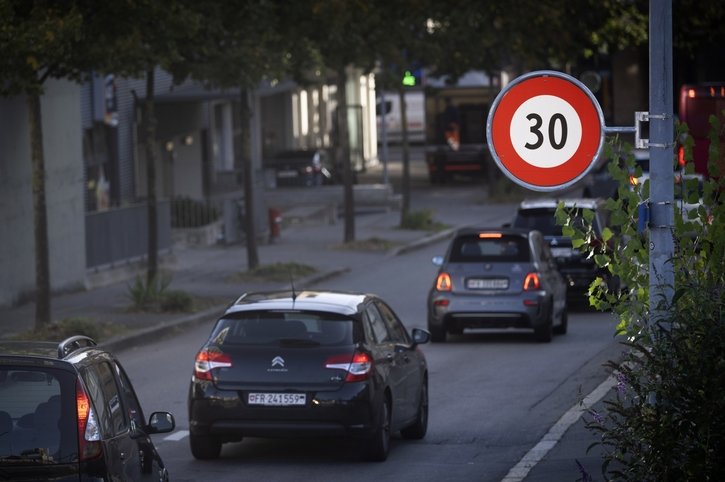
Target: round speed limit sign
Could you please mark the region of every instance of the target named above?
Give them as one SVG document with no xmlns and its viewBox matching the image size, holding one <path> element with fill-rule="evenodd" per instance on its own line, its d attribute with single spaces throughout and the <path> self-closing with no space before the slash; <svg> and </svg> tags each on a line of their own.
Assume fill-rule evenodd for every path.
<svg viewBox="0 0 725 482">
<path fill-rule="evenodd" d="M 591 92 L 580 82 L 569 75 L 553 71 L 537 71 L 517 78 L 499 93 L 491 108 L 487 123 L 487 134 L 490 152 L 502 171 L 513 181 L 532 190 L 543 191 L 554 191 L 568 186 L 580 180 L 591 168 L 602 149 L 604 140 L 604 121 L 601 108 Z"/>
</svg>

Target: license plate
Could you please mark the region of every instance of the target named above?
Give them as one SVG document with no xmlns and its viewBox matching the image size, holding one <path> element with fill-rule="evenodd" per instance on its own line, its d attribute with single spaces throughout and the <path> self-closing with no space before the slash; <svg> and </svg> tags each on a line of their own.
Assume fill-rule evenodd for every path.
<svg viewBox="0 0 725 482">
<path fill-rule="evenodd" d="M 280 172 L 279 170 L 277 176 L 281 178 L 288 178 L 297 177 L 298 174 L 296 170 L 281 170 Z"/>
<path fill-rule="evenodd" d="M 504 278 L 492 279 L 481 279 L 473 278 L 467 280 L 467 289 L 507 289 L 509 285 L 509 280 Z"/>
<path fill-rule="evenodd" d="M 298 406 L 306 404 L 306 395 L 297 393 L 248 393 L 248 404 L 252 405 L 275 406 Z"/>
<path fill-rule="evenodd" d="M 551 248 L 551 252 L 554 257 L 570 257 L 572 254 L 572 248 L 566 247 L 562 247 L 558 248 Z"/>
</svg>

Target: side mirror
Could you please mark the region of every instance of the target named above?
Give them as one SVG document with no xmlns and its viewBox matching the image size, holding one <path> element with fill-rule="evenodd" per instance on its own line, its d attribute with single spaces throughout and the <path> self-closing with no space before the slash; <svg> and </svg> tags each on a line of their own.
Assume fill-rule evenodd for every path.
<svg viewBox="0 0 725 482">
<path fill-rule="evenodd" d="M 149 418 L 149 423 L 146 429 L 148 434 L 167 433 L 173 431 L 175 428 L 175 420 L 172 414 L 168 412 L 153 412 Z"/>
<path fill-rule="evenodd" d="M 430 340 L 430 333 L 426 330 L 418 328 L 414 328 L 412 331 L 412 335 L 414 343 L 414 347 L 416 345 L 428 343 Z"/>
<path fill-rule="evenodd" d="M 439 267 L 443 265 L 444 260 L 443 256 L 435 256 L 432 258 L 432 262 L 435 266 L 439 266 Z"/>
</svg>

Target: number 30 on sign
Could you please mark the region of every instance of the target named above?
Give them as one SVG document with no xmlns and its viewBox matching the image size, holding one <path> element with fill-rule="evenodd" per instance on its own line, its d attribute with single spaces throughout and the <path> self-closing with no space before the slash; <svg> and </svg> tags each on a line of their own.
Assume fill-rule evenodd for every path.
<svg viewBox="0 0 725 482">
<path fill-rule="evenodd" d="M 592 168 L 602 149 L 604 138 L 604 121 L 601 109 L 593 94 L 580 82 L 569 75 L 553 71 L 537 71 L 517 78 L 499 93 L 490 110 L 487 125 L 487 135 L 490 152 L 495 161 L 505 174 L 516 183 L 533 190 L 542 191 L 553 191 L 567 187 L 577 182 Z"/>
</svg>

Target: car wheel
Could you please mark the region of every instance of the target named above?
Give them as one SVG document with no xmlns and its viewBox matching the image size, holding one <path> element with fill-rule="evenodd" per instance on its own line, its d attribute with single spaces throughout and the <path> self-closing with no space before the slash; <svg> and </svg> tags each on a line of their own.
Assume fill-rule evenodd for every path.
<svg viewBox="0 0 725 482">
<path fill-rule="evenodd" d="M 221 450 L 221 441 L 215 437 L 207 436 L 202 436 L 190 434 L 190 447 L 192 454 L 196 459 L 205 460 L 215 459 L 219 457 Z"/>
<path fill-rule="evenodd" d="M 378 427 L 376 429 L 373 435 L 367 442 L 365 453 L 366 459 L 369 461 L 382 462 L 386 460 L 388 456 L 390 446 L 391 428 L 391 423 L 390 404 L 386 398 L 382 404 Z"/>
<path fill-rule="evenodd" d="M 429 324 L 429 331 L 431 335 L 431 341 L 435 343 L 444 342 L 446 341 L 446 335 L 447 335 L 445 327 L 431 326 Z"/>
<path fill-rule="evenodd" d="M 412 425 L 401 430 L 401 434 L 403 438 L 417 440 L 424 438 L 427 431 L 428 419 L 428 383 L 426 378 L 422 384 L 417 417 L 415 421 Z"/>
<path fill-rule="evenodd" d="M 545 316 L 543 324 L 535 327 L 534 332 L 535 339 L 540 342 L 551 342 L 553 335 L 553 305 L 550 304 L 550 307 L 547 315 Z"/>
<path fill-rule="evenodd" d="M 561 335 L 566 334 L 568 329 L 568 309 L 565 305 L 561 318 L 561 324 L 553 328 L 554 334 Z"/>
</svg>

